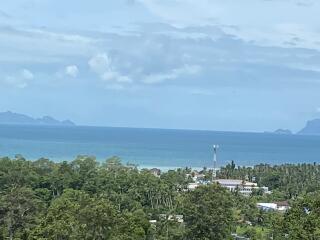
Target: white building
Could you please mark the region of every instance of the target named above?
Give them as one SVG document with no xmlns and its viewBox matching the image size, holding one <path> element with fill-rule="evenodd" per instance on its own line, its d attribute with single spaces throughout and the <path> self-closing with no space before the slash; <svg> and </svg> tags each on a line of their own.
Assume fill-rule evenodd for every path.
<svg viewBox="0 0 320 240">
<path fill-rule="evenodd" d="M 287 201 L 283 201 L 281 202 L 276 202 L 278 211 L 285 212 L 290 209 L 289 203 Z"/>
<path fill-rule="evenodd" d="M 168 218 L 169 221 L 176 221 L 180 223 L 183 223 L 184 222 L 183 215 L 169 215 Z"/>
<path fill-rule="evenodd" d="M 218 180 L 214 180 L 214 182 L 218 183 L 222 186 L 226 188 L 230 191 L 238 191 L 242 194 L 246 196 L 250 196 L 254 190 L 260 190 L 262 189 L 264 193 L 270 193 L 268 189 L 268 187 L 258 187 L 256 183 L 249 182 L 241 180 L 231 179 L 216 179 Z"/>
<path fill-rule="evenodd" d="M 277 204 L 273 203 L 257 203 L 257 207 L 260 209 L 264 210 L 265 211 L 276 211 L 277 209 Z"/>
<path fill-rule="evenodd" d="M 284 201 L 284 202 L 267 203 L 257 203 L 257 207 L 265 211 L 274 211 L 285 212 L 290 208 L 288 202 Z"/>
<path fill-rule="evenodd" d="M 188 190 L 192 190 L 196 189 L 199 185 L 198 183 L 189 183 L 188 186 Z"/>
<path fill-rule="evenodd" d="M 160 177 L 161 173 L 161 170 L 157 168 L 153 168 L 149 170 L 151 174 L 152 174 L 157 177 Z"/>
<path fill-rule="evenodd" d="M 185 222 L 184 221 L 183 217 L 184 219 L 184 216 L 182 215 L 174 215 L 160 214 L 159 217 L 162 220 L 175 221 L 181 223 Z"/>
</svg>

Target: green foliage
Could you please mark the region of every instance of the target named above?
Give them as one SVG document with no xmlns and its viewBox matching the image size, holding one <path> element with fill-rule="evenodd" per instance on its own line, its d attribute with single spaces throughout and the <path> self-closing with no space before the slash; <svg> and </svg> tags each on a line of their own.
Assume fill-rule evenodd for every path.
<svg viewBox="0 0 320 240">
<path fill-rule="evenodd" d="M 151 235 L 151 239 L 168 240 L 180 240 L 185 239 L 184 237 L 185 233 L 185 229 L 184 225 L 175 221 L 161 219 L 163 220 L 158 221 L 156 225 L 154 226 L 153 227 L 153 234 L 149 234 Z"/>
<path fill-rule="evenodd" d="M 25 239 L 25 238 L 30 230 L 37 225 L 37 220 L 41 213 L 43 206 L 42 202 L 36 197 L 31 189 L 25 188 L 13 188 L 1 196 L 0 201 L 0 228 L 3 238 L 14 239 Z"/>
<path fill-rule="evenodd" d="M 213 183 L 212 185 L 199 187 L 195 190 L 186 195 L 183 201 L 183 212 L 185 216 L 186 228 L 186 239 L 192 239 L 203 240 L 207 239 L 218 240 L 222 240 L 226 239 L 230 236 L 233 219 L 233 203 L 231 195 L 226 189 Z"/>
<path fill-rule="evenodd" d="M 184 171 L 173 173 L 162 179 L 154 176 L 148 171 L 139 171 L 133 166 L 123 166 L 118 158 L 113 157 L 100 166 L 94 157 L 80 156 L 71 162 L 54 163 L 47 159 L 40 159 L 34 162 L 26 161 L 21 155 L 14 159 L 4 158 L 0 159 L 0 190 L 2 194 L 0 200 L 0 238 L 19 239 L 157 239 L 159 230 L 155 231 L 156 235 L 151 235 L 152 231 L 149 221 L 153 216 L 174 211 L 177 198 L 179 194 L 177 189 L 186 188 L 186 181 L 184 181 Z"/>
<path fill-rule="evenodd" d="M 42 220 L 39 226 L 31 235 L 30 239 L 107 239 L 115 233 L 111 230 L 117 225 L 117 218 L 115 209 L 107 199 L 91 197 L 87 194 L 78 190 L 66 190 L 60 197 L 54 200 L 49 208 L 46 216 Z"/>
<path fill-rule="evenodd" d="M 188 183 L 192 182 L 190 168 L 167 171 L 158 178 L 145 169 L 140 171 L 134 165 L 123 165 L 117 156 L 106 160 L 104 164 L 99 164 L 93 156 L 79 156 L 73 161 L 56 163 L 44 158 L 34 161 L 28 161 L 18 154 L 14 159 L 0 158 L 0 239 L 35 240 L 43 239 L 65 240 L 82 239 L 113 240 L 155 240 L 230 239 L 233 232 L 254 239 L 320 239 L 320 195 L 312 192 L 320 191 L 320 168 L 317 164 L 287 165 L 279 166 L 259 165 L 253 168 L 237 168 L 233 162 L 219 172 L 220 177 L 255 181 L 260 185 L 265 185 L 271 188 L 273 192 L 270 196 L 258 191 L 253 193 L 251 197 L 244 197 L 238 192 L 231 193 L 220 186 L 214 184 L 200 187 L 193 191 L 187 191 Z M 258 201 L 271 202 L 276 200 L 289 200 L 293 203 L 292 208 L 287 214 L 259 211 L 256 205 Z M 211 178 L 212 171 L 204 169 L 207 180 Z M 177 221 L 176 215 L 183 215 L 183 221 Z M 149 220 L 155 220 L 151 225 Z"/>
<path fill-rule="evenodd" d="M 302 197 L 297 199 L 294 203 L 292 207 L 284 217 L 283 228 L 284 236 L 287 236 L 288 239 L 296 239 L 307 240 L 320 239 L 320 192 L 316 192 L 314 193 L 308 194 Z"/>
</svg>

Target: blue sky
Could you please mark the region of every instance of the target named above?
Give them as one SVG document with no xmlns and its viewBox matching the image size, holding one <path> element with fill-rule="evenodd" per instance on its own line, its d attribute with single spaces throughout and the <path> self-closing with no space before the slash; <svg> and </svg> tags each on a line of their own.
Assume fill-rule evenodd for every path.
<svg viewBox="0 0 320 240">
<path fill-rule="evenodd" d="M 289 128 L 295 131 L 303 127 L 306 121 L 320 116 L 320 23 L 319 19 L 320 1 L 310 0 L 125 0 L 80 0 L 3 0 L 0 9 L 0 111 L 8 110 L 28 114 L 35 117 L 50 115 L 60 119 L 70 119 L 82 125 L 226 130 L 233 131 L 260 131 Z"/>
</svg>

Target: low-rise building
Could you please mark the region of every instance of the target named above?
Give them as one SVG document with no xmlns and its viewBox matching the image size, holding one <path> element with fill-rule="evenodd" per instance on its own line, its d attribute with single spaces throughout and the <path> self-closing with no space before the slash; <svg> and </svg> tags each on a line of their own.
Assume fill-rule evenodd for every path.
<svg viewBox="0 0 320 240">
<path fill-rule="evenodd" d="M 205 177 L 205 175 L 203 170 L 201 171 L 194 170 L 191 174 L 191 176 L 194 182 L 196 182 L 204 179 Z"/>
<path fill-rule="evenodd" d="M 284 202 L 267 203 L 257 203 L 257 207 L 262 210 L 267 211 L 274 211 L 285 212 L 290 208 L 288 202 L 286 201 L 282 201 Z"/>
<path fill-rule="evenodd" d="M 234 240 L 250 240 L 250 238 L 245 237 L 241 236 L 237 235 L 239 234 L 233 233 L 232 236 Z"/>
<path fill-rule="evenodd" d="M 176 221 L 180 223 L 183 223 L 184 222 L 183 215 L 169 215 L 168 218 L 169 221 Z"/>
<path fill-rule="evenodd" d="M 277 209 L 277 204 L 273 203 L 257 203 L 257 207 L 262 210 L 267 211 L 276 211 Z"/>
<path fill-rule="evenodd" d="M 260 187 L 255 183 L 241 180 L 233 179 L 218 179 L 213 181 L 215 182 L 226 188 L 230 191 L 238 191 L 242 194 L 246 196 L 250 196 L 254 190 L 261 190 L 265 193 L 270 193 L 268 189 L 268 187 Z"/>
<path fill-rule="evenodd" d="M 161 174 L 161 170 L 157 168 L 152 168 L 151 170 L 150 168 L 150 173 L 157 177 L 159 177 Z"/>
<path fill-rule="evenodd" d="M 250 182 L 241 180 L 233 179 L 218 179 L 213 181 L 215 183 L 217 183 L 226 188 L 230 191 L 232 192 L 237 191 L 242 194 L 246 196 L 250 196 L 253 192 L 253 191 L 257 191 L 261 190 L 266 194 L 270 193 L 270 192 L 267 187 L 260 187 L 255 183 Z M 205 181 L 196 181 L 198 182 L 190 183 L 188 185 L 188 189 L 189 191 L 193 190 L 202 185 L 207 185 L 211 183 L 212 182 Z"/>
<path fill-rule="evenodd" d="M 159 217 L 161 220 L 175 221 L 181 223 L 183 223 L 184 222 L 183 215 L 174 215 L 160 214 Z"/>
<path fill-rule="evenodd" d="M 290 207 L 288 201 L 282 201 L 280 202 L 275 202 L 277 205 L 278 211 L 284 212 L 288 210 L 289 210 Z"/>
<path fill-rule="evenodd" d="M 201 184 L 197 183 L 189 183 L 188 186 L 188 190 L 190 190 L 190 191 L 195 189 Z"/>
</svg>

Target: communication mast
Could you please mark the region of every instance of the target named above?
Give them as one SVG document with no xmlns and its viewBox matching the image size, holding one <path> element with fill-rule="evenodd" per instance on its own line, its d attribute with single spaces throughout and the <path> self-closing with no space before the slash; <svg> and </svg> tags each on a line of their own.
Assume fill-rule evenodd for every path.
<svg viewBox="0 0 320 240">
<path fill-rule="evenodd" d="M 219 145 L 213 145 L 214 154 L 213 159 L 213 169 L 212 178 L 212 182 L 213 182 L 215 178 L 216 180 L 216 175 L 217 175 L 216 171 L 217 167 L 217 151 L 219 147 Z"/>
</svg>

